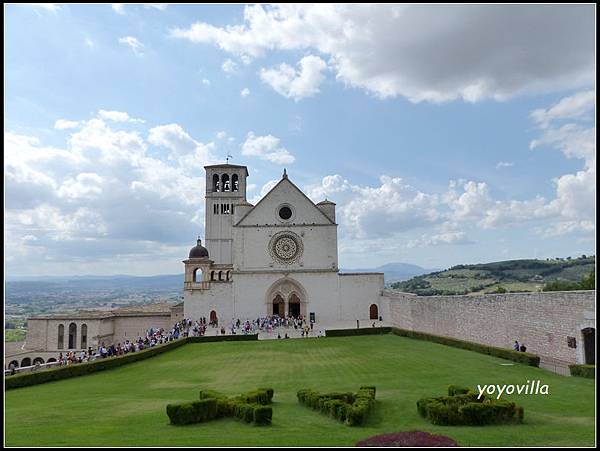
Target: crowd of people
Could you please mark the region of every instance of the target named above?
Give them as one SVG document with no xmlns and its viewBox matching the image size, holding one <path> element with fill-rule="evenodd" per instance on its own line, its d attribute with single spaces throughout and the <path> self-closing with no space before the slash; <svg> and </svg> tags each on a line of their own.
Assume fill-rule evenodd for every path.
<svg viewBox="0 0 600 451">
<path fill-rule="evenodd" d="M 89 347 L 80 351 L 74 350 L 59 354 L 57 363 L 61 366 L 94 361 L 100 359 L 120 356 L 139 351 L 182 338 L 206 335 L 209 327 L 215 330 L 215 335 L 237 335 L 241 334 L 250 335 L 263 332 L 271 334 L 277 333 L 279 339 L 290 338 L 291 330 L 299 331 L 301 337 L 308 337 L 313 333 L 314 321 L 309 321 L 302 316 L 296 317 L 289 316 L 284 318 L 275 315 L 270 317 L 264 317 L 251 320 L 232 319 L 227 329 L 223 324 L 219 329 L 218 320 L 209 321 L 204 317 L 197 320 L 186 319 L 176 322 L 169 331 L 162 328 L 149 328 L 144 337 L 139 337 L 135 340 L 127 340 L 123 343 L 111 344 L 107 346 L 104 342 L 96 349 Z M 317 336 L 322 336 L 321 330 Z"/>
</svg>

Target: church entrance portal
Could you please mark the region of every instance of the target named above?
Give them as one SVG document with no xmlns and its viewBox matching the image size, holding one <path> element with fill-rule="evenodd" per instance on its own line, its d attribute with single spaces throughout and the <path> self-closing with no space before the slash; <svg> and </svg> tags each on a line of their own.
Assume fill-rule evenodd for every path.
<svg viewBox="0 0 600 451">
<path fill-rule="evenodd" d="M 595 365 L 595 328 L 586 328 L 582 330 L 584 347 L 584 352 L 585 364 Z"/>
<path fill-rule="evenodd" d="M 278 294 L 273 300 L 273 315 L 275 316 L 284 317 L 285 315 L 285 305 L 284 300 L 281 295 Z"/>
<path fill-rule="evenodd" d="M 299 317 L 301 313 L 300 303 L 300 299 L 299 298 L 296 294 L 292 294 L 290 297 L 289 302 L 289 315 L 293 317 Z"/>
</svg>

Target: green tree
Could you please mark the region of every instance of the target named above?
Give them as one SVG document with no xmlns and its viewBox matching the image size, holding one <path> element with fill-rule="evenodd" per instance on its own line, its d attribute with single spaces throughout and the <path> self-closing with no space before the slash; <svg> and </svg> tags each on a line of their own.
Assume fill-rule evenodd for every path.
<svg viewBox="0 0 600 451">
<path fill-rule="evenodd" d="M 595 269 L 592 269 L 587 277 L 585 275 L 582 279 L 580 283 L 580 286 L 582 290 L 595 290 Z"/>
</svg>

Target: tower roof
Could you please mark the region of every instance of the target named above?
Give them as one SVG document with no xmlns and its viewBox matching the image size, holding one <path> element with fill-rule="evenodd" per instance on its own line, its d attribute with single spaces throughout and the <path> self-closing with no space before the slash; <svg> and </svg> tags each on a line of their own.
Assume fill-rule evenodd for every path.
<svg viewBox="0 0 600 451">
<path fill-rule="evenodd" d="M 222 164 L 210 165 L 204 166 L 205 170 L 208 169 L 233 169 L 235 168 L 240 169 L 244 169 L 246 173 L 246 176 L 249 176 L 247 166 L 239 165 L 229 164 L 225 163 L 227 164 Z"/>
<path fill-rule="evenodd" d="M 200 237 L 199 239 L 198 237 L 197 244 L 197 245 L 190 250 L 189 254 L 189 258 L 208 258 L 209 256 L 208 250 L 203 246 L 202 246 Z"/>
</svg>

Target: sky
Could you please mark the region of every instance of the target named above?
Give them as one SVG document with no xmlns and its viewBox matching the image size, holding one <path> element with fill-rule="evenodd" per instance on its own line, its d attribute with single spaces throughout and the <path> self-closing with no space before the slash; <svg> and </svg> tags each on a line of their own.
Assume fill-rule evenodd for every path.
<svg viewBox="0 0 600 451">
<path fill-rule="evenodd" d="M 248 199 L 255 204 L 281 177 L 283 172 L 315 202 L 328 198 L 336 204 L 340 268 L 369 268 L 392 262 L 412 263 L 428 268 L 522 258 L 549 258 L 595 254 L 596 143 L 595 138 L 595 5 L 477 5 L 473 6 L 335 5 L 5 4 L 4 201 L 5 270 L 8 276 L 110 274 L 152 275 L 182 273 L 184 260 L 198 235 L 204 237 L 204 165 L 226 162 L 248 166 Z"/>
</svg>

